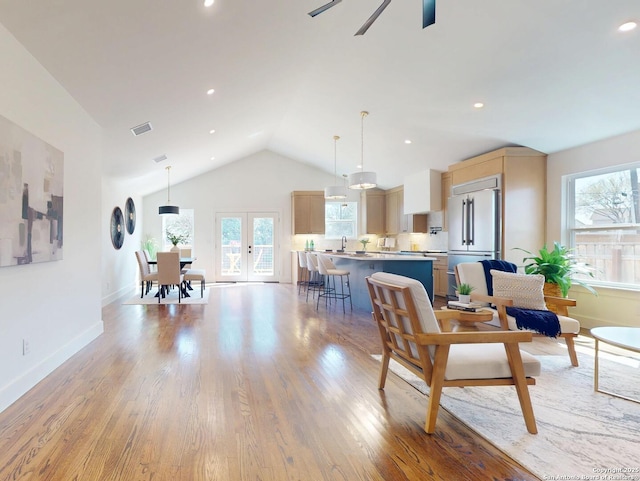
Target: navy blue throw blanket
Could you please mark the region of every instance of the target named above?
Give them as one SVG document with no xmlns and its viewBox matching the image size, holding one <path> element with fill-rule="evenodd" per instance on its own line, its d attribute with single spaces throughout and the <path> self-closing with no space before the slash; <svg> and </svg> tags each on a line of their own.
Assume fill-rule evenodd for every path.
<svg viewBox="0 0 640 481">
<path fill-rule="evenodd" d="M 549 337 L 557 337 L 561 332 L 559 320 L 557 316 L 554 312 L 546 310 L 536 310 L 513 307 L 506 307 L 507 314 L 515 318 L 518 329 L 529 329 Z"/>
<path fill-rule="evenodd" d="M 493 288 L 492 277 L 490 271 L 492 269 L 505 272 L 512 273 L 517 273 L 517 266 L 510 262 L 502 260 L 496 260 L 493 259 L 489 260 L 484 260 L 480 261 L 483 265 L 485 277 L 487 288 L 487 292 L 489 296 L 493 296 Z"/>
</svg>

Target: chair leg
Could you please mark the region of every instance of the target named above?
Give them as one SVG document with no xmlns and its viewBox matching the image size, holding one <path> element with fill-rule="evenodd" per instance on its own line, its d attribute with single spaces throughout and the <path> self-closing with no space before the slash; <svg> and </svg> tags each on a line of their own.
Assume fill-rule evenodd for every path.
<svg viewBox="0 0 640 481">
<path fill-rule="evenodd" d="M 203 298 L 204 289 L 205 287 L 205 282 L 204 277 L 201 281 L 201 298 Z"/>
<path fill-rule="evenodd" d="M 381 363 L 379 378 L 379 384 L 378 388 L 383 391 L 386 381 L 390 359 L 389 353 L 385 351 L 382 356 Z"/>
<path fill-rule="evenodd" d="M 145 285 L 145 281 L 141 281 L 141 298 L 145 297 L 144 296 Z"/>
<path fill-rule="evenodd" d="M 571 362 L 572 366 L 577 367 L 579 364 L 577 354 L 575 348 L 574 338 L 578 335 L 566 332 L 566 334 L 560 334 L 565 340 L 567 347 L 568 352 Z"/>
<path fill-rule="evenodd" d="M 430 388 L 426 419 L 425 424 L 425 432 L 431 434 L 435 432 L 435 427 L 437 419 L 442 391 L 444 384 L 444 378 L 450 345 L 439 345 L 436 348 L 432 373 L 430 382 L 427 382 Z"/>
<path fill-rule="evenodd" d="M 536 423 L 525 374 L 519 347 L 517 343 L 505 343 L 505 347 L 507 354 L 513 378 L 521 407 L 528 432 L 532 434 L 537 434 L 537 430 Z"/>
</svg>

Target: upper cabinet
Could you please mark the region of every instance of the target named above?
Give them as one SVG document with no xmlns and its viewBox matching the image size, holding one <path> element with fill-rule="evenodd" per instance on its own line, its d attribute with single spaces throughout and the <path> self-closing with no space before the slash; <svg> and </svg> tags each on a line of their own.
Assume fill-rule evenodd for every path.
<svg viewBox="0 0 640 481">
<path fill-rule="evenodd" d="M 292 194 L 292 222 L 293 234 L 325 234 L 325 200 L 323 191 L 294 191 Z"/>
<path fill-rule="evenodd" d="M 368 190 L 365 190 L 362 194 L 366 211 L 363 214 L 364 221 L 365 223 L 363 231 L 368 234 L 385 235 L 386 209 L 386 200 L 384 191 L 377 189 L 372 189 Z"/>
<path fill-rule="evenodd" d="M 448 231 L 448 199 L 451 195 L 452 179 L 450 172 L 443 172 L 441 178 L 441 205 L 443 214 L 442 219 L 442 227 L 443 231 Z"/>
<path fill-rule="evenodd" d="M 401 186 L 386 191 L 386 234 L 391 235 L 403 233 L 421 233 L 428 232 L 428 218 L 426 214 L 417 214 L 413 215 L 404 213 L 404 188 Z"/>
<path fill-rule="evenodd" d="M 404 182 L 404 213 L 409 214 L 423 214 L 432 211 L 438 211 L 442 209 L 441 200 L 441 172 L 429 169 L 405 177 Z"/>
</svg>

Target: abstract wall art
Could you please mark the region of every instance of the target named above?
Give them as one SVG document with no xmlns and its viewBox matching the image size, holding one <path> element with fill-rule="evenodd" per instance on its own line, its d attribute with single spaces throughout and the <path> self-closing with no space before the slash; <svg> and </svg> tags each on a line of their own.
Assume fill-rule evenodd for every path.
<svg viewBox="0 0 640 481">
<path fill-rule="evenodd" d="M 63 213 L 64 153 L 30 133 L 1 115 L 0 117 L 0 267 L 58 260 L 63 259 Z"/>
</svg>

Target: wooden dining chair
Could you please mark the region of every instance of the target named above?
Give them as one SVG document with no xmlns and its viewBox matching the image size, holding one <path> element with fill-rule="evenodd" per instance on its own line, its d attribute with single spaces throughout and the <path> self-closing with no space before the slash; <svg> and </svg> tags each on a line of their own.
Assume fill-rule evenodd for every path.
<svg viewBox="0 0 640 481">
<path fill-rule="evenodd" d="M 178 290 L 179 304 L 181 300 L 184 287 L 184 278 L 180 268 L 180 256 L 179 252 L 159 252 L 157 255 L 157 268 L 159 291 L 158 300 L 159 304 L 161 300 L 172 286 L 177 286 Z"/>
<path fill-rule="evenodd" d="M 424 287 L 419 281 L 394 274 L 377 272 L 366 278 L 373 309 L 372 316 L 379 329 L 383 350 L 379 382 L 379 389 L 384 389 L 389 363 L 393 359 L 424 381 L 430 388 L 425 427 L 427 434 L 434 432 L 443 387 L 488 386 L 515 386 L 528 432 L 534 434 L 538 432 L 528 387 L 535 384 L 534 376 L 540 375 L 540 363 L 535 357 L 519 349 L 519 343 L 532 341 L 531 332 L 495 331 L 452 332 L 450 322 L 460 315 L 460 311 L 450 310 L 433 311 L 429 298 Z"/>
</svg>

